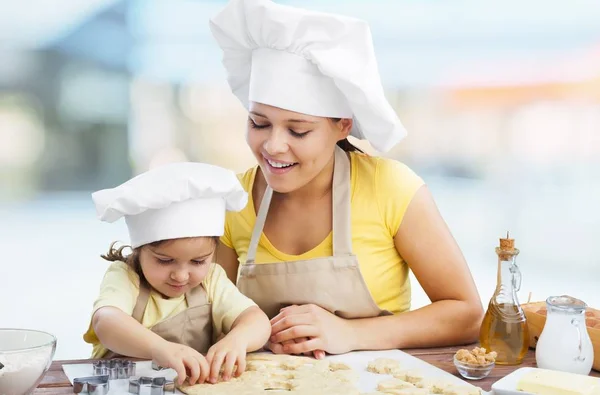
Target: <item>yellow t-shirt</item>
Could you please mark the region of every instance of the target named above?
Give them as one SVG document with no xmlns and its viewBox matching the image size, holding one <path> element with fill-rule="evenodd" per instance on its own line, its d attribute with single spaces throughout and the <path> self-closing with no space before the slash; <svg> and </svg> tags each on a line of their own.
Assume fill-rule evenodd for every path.
<svg viewBox="0 0 600 395">
<path fill-rule="evenodd" d="M 209 270 L 209 275 L 203 283 L 207 291 L 208 299 L 212 305 L 213 337 L 217 338 L 229 332 L 234 322 L 241 313 L 248 308 L 256 305 L 253 301 L 240 293 L 236 286 L 228 279 L 225 272 L 220 265 L 215 264 L 213 269 Z M 132 315 L 139 292 L 139 276 L 124 263 L 118 261 L 112 263 L 107 270 L 100 287 L 100 293 L 94 304 L 92 315 L 100 308 L 106 306 L 117 307 L 127 314 Z M 166 299 L 152 289 L 142 320 L 142 325 L 148 328 L 183 311 L 188 307 L 185 295 L 175 298 Z M 92 358 L 102 358 L 108 351 L 100 342 L 96 335 L 90 322 L 89 328 L 84 335 L 84 341 L 93 345 Z"/>
<path fill-rule="evenodd" d="M 410 310 L 411 292 L 408 266 L 396 250 L 393 239 L 397 232 L 409 204 L 419 188 L 424 184 L 423 180 L 405 165 L 397 161 L 385 158 L 369 156 L 358 152 L 351 152 L 351 228 L 353 253 L 357 255 L 361 271 L 370 292 L 379 307 L 394 313 Z M 256 215 L 251 193 L 257 169 L 253 167 L 238 177 L 249 196 L 249 203 L 241 212 L 227 212 L 225 232 L 221 239 L 223 243 L 236 251 L 240 265 L 245 262 L 252 232 L 256 219 Z M 259 242 L 256 255 L 256 264 L 281 261 L 305 260 L 332 255 L 332 236 L 331 232 L 317 247 L 300 255 L 289 255 L 277 250 L 263 233 Z"/>
</svg>

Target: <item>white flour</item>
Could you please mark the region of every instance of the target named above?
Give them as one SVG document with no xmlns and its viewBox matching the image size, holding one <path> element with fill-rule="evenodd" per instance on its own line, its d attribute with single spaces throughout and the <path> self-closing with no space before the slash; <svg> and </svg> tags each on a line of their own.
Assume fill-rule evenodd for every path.
<svg viewBox="0 0 600 395">
<path fill-rule="evenodd" d="M 5 354 L 0 353 L 0 362 L 5 365 L 0 371 L 0 395 L 24 395 L 28 393 L 36 383 L 50 362 L 49 358 L 52 348 L 37 350 L 25 353 L 13 354 L 9 353 Z"/>
</svg>

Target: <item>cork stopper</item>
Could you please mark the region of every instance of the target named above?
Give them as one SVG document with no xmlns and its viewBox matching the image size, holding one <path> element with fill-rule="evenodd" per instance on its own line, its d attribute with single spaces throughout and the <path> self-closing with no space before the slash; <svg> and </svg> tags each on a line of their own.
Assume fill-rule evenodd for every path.
<svg viewBox="0 0 600 395">
<path fill-rule="evenodd" d="M 514 239 L 511 239 L 509 235 L 509 234 L 508 230 L 507 233 L 506 238 L 501 238 L 499 239 L 500 243 L 500 248 L 501 250 L 510 251 L 514 251 L 514 247 L 515 243 L 514 244 Z"/>
<path fill-rule="evenodd" d="M 506 238 L 500 238 L 499 241 L 500 246 L 495 249 L 500 259 L 505 260 L 510 260 L 514 256 L 518 254 L 519 250 L 515 248 L 515 240 L 510 238 L 509 232 L 507 231 Z"/>
</svg>

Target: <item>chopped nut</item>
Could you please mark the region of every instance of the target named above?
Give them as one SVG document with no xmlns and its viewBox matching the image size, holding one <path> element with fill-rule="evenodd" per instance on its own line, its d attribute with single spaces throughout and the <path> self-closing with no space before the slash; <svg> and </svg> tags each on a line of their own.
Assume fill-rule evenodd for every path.
<svg viewBox="0 0 600 395">
<path fill-rule="evenodd" d="M 485 355 L 485 357 L 486 361 L 491 362 L 495 362 L 495 360 L 497 356 L 497 352 L 493 351 Z"/>
<path fill-rule="evenodd" d="M 484 348 L 480 348 L 476 347 L 472 350 L 472 354 L 476 356 L 481 356 L 486 354 L 486 350 Z"/>
<path fill-rule="evenodd" d="M 482 347 L 476 347 L 470 351 L 465 349 L 461 349 L 456 352 L 455 356 L 458 361 L 471 365 L 478 366 L 485 366 L 495 362 L 495 358 L 497 357 L 497 353 L 492 351 L 488 354 L 486 349 Z"/>
</svg>

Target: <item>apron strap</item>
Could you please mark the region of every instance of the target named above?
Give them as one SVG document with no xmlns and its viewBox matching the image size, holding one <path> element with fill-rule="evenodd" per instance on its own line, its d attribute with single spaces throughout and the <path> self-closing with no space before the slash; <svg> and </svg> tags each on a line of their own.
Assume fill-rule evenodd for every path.
<svg viewBox="0 0 600 395">
<path fill-rule="evenodd" d="M 273 193 L 273 190 L 268 184 L 266 189 L 261 202 L 252 234 L 247 254 L 246 264 L 254 264 L 258 245 L 264 226 L 265 221 L 272 197 Z"/>
<path fill-rule="evenodd" d="M 335 156 L 332 195 L 332 212 L 333 222 L 332 226 L 333 238 L 333 256 L 343 256 L 352 255 L 351 218 L 351 199 L 350 162 L 346 152 L 336 145 Z"/>
<path fill-rule="evenodd" d="M 350 162 L 345 151 L 336 146 L 334 157 L 334 168 L 332 192 L 332 206 L 333 222 L 332 226 L 333 240 L 333 256 L 351 255 L 352 251 L 350 199 Z M 261 202 L 252 234 L 247 254 L 246 264 L 254 264 L 259 241 L 263 230 L 273 193 L 272 189 L 268 184 Z"/>
<path fill-rule="evenodd" d="M 132 315 L 133 318 L 140 323 L 142 323 L 143 315 L 145 311 L 149 299 L 150 293 L 150 289 L 140 280 L 139 293 L 136 302 Z"/>
</svg>

